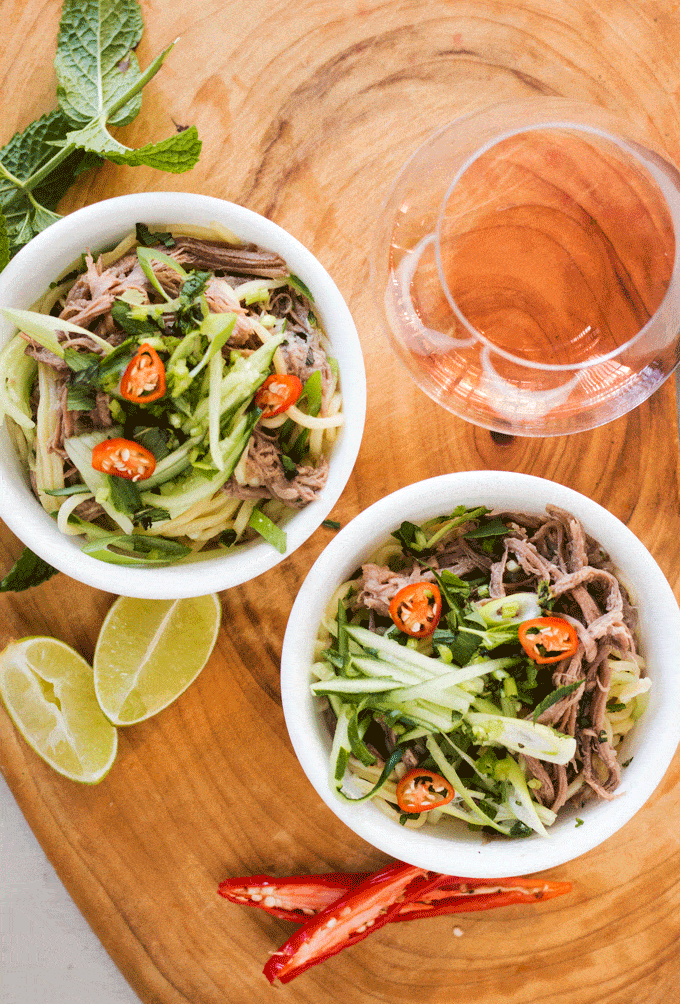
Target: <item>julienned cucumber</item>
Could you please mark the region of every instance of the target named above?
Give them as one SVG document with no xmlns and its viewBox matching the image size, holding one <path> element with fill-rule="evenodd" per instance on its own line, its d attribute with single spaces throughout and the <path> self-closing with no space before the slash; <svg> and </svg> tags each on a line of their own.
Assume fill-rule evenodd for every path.
<svg viewBox="0 0 680 1004">
<path fill-rule="evenodd" d="M 236 423 L 232 432 L 221 444 L 223 451 L 225 465 L 223 470 L 208 476 L 201 472 L 195 472 L 179 483 L 168 487 L 162 494 L 146 491 L 142 493 L 142 500 L 148 505 L 161 507 L 169 513 L 172 520 L 197 502 L 215 493 L 229 478 L 248 443 L 253 429 L 260 415 L 258 409 L 241 416 Z"/>
</svg>

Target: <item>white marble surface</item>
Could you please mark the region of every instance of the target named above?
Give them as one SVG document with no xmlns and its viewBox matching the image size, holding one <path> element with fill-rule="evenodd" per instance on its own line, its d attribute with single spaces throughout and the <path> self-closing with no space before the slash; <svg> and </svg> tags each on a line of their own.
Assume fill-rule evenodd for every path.
<svg viewBox="0 0 680 1004">
<path fill-rule="evenodd" d="M 67 892 L 22 815 L 4 779 L 0 775 L 0 1004 L 99 1004 L 139 1004 L 139 999 L 109 957 Z"/>
</svg>

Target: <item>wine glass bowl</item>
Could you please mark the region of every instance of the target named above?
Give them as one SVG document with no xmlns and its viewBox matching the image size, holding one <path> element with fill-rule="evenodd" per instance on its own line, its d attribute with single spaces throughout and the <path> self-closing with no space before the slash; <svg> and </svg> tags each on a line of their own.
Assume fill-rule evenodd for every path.
<svg viewBox="0 0 680 1004">
<path fill-rule="evenodd" d="M 645 400 L 663 383 L 677 363 L 680 327 L 680 265 L 675 234 L 680 222 L 680 175 L 668 158 L 605 111 L 558 98 L 499 104 L 453 121 L 429 138 L 403 168 L 383 210 L 373 260 L 373 278 L 392 346 L 419 387 L 447 410 L 478 425 L 499 432 L 530 436 L 556 435 L 590 429 L 621 416 Z"/>
</svg>

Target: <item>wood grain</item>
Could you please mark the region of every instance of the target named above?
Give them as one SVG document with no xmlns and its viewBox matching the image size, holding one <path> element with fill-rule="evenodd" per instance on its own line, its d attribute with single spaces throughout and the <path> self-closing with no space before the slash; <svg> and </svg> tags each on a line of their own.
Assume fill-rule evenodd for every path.
<svg viewBox="0 0 680 1004">
<path fill-rule="evenodd" d="M 204 143 L 200 164 L 186 177 L 108 165 L 74 185 L 63 204 L 64 213 L 105 197 L 148 189 L 192 190 L 242 203 L 282 224 L 313 251 L 336 279 L 356 319 L 367 364 L 369 400 L 365 437 L 353 476 L 332 516 L 343 523 L 381 496 L 403 485 L 447 471 L 484 468 L 535 473 L 585 492 L 623 519 L 651 550 L 680 596 L 677 428 L 671 383 L 630 416 L 592 432 L 564 438 L 496 443 L 489 434 L 438 409 L 412 385 L 389 352 L 369 275 L 369 256 L 376 217 L 396 171 L 431 131 L 458 114 L 494 100 L 548 94 L 598 103 L 648 129 L 680 164 L 680 22 L 674 0 L 395 0 L 206 1 L 198 5 L 166 0 L 143 5 L 147 31 L 138 53 L 143 66 L 175 36 L 182 40 L 145 93 L 142 114 L 119 135 L 132 146 L 164 137 L 178 124 L 196 123 Z M 37 759 L 0 713 L 0 767 L 31 826 L 84 915 L 142 1000 L 150 1004 L 211 1004 L 270 999 L 261 966 L 291 930 L 284 922 L 225 903 L 215 892 L 219 880 L 233 874 L 361 869 L 382 864 L 383 857 L 348 831 L 319 801 L 293 755 L 281 713 L 278 662 L 287 615 L 306 571 L 330 537 L 322 528 L 279 568 L 222 595 L 223 625 L 216 650 L 202 675 L 177 703 L 149 722 L 122 731 L 118 763 L 100 786 L 84 789 L 57 776 Z M 448 1002 L 463 998 L 473 1004 L 658 1004 L 678 1000 L 680 918 L 680 761 L 677 756 L 660 789 L 623 832 L 553 876 L 574 881 L 573 895 L 537 906 L 391 927 L 277 992 L 283 1002 Z M 49 59 L 59 16 L 58 0 L 6 0 L 3 10 L 7 43 L 0 59 L 4 140 L 53 105 L 55 82 Z M 0 599 L 0 643 L 30 633 L 54 634 L 91 657 L 98 629 L 112 598 L 59 576 L 36 589 Z M 19 542 L 4 528 L 0 540 L 3 568 L 21 551 Z M 396 445 L 394 428 L 409 439 L 408 452 Z"/>
</svg>

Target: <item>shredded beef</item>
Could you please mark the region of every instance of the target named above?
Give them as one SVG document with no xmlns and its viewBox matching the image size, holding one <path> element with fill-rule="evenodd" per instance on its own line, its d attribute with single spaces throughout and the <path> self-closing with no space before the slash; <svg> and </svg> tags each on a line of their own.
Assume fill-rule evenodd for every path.
<svg viewBox="0 0 680 1004">
<path fill-rule="evenodd" d="M 242 275 L 276 278 L 288 275 L 288 268 L 284 259 L 276 253 L 260 249 L 252 244 L 233 246 L 190 237 L 178 236 L 176 240 L 176 247 L 166 252 L 179 263 L 195 269 L 207 269 L 213 271 L 221 271 Z"/>
<path fill-rule="evenodd" d="M 239 485 L 232 476 L 222 490 L 231 497 L 240 498 L 268 498 L 278 500 L 293 508 L 302 508 L 317 498 L 328 478 L 328 461 L 322 457 L 315 467 L 311 465 L 299 465 L 295 476 L 288 481 L 281 459 L 281 450 L 276 440 L 260 429 L 256 428 L 250 440 L 245 468 L 245 485 Z"/>
</svg>

